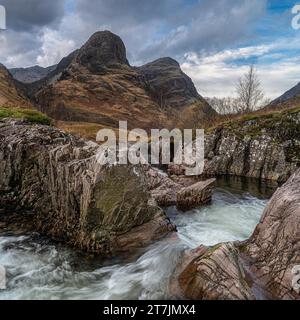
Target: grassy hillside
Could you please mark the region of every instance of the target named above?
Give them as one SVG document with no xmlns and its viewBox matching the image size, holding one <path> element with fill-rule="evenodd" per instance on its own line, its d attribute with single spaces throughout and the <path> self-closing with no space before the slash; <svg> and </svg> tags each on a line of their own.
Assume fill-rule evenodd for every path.
<svg viewBox="0 0 300 320">
<path fill-rule="evenodd" d="M 4 107 L 0 107 L 0 120 L 6 118 L 21 119 L 25 120 L 31 123 L 43 124 L 44 125 L 49 125 L 51 124 L 51 120 L 49 117 L 42 113 L 35 110 L 29 109 L 18 108 Z"/>
</svg>

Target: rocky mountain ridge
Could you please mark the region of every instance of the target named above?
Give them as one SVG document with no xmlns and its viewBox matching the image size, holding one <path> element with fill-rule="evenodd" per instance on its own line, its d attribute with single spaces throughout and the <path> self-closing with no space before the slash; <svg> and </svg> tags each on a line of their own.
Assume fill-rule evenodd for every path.
<svg viewBox="0 0 300 320">
<path fill-rule="evenodd" d="M 74 122 L 90 124 L 100 124 L 109 127 L 118 127 L 118 120 L 126 120 L 132 128 L 140 127 L 146 129 L 157 127 L 169 127 L 175 124 L 181 125 L 186 124 L 190 126 L 196 122 L 201 123 L 213 118 L 217 114 L 198 93 L 189 77 L 182 72 L 178 63 L 170 58 L 163 58 L 141 67 L 131 67 L 126 56 L 126 49 L 122 39 L 108 31 L 95 33 L 82 47 L 71 54 L 60 62 L 55 70 L 51 72 L 44 78 L 34 83 L 27 85 L 27 89 L 31 97 L 40 110 L 56 120 L 67 122 Z"/>
<path fill-rule="evenodd" d="M 44 68 L 40 66 L 36 65 L 36 66 L 25 68 L 15 68 L 9 69 L 9 71 L 14 78 L 15 79 L 23 83 L 32 83 L 40 80 L 45 77 L 51 72 L 55 70 L 56 66 L 56 65 Z"/>
<path fill-rule="evenodd" d="M 300 95 L 300 81 L 298 84 L 286 92 L 281 96 L 273 101 L 272 104 L 282 103 L 290 99 L 295 98 L 295 97 Z"/>
</svg>

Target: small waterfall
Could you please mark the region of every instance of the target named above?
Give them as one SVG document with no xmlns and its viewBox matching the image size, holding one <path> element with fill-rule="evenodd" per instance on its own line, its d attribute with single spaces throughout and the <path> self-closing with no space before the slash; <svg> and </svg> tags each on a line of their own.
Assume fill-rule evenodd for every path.
<svg viewBox="0 0 300 320">
<path fill-rule="evenodd" d="M 243 192 L 224 188 L 217 188 L 211 205 L 184 213 L 178 211 L 173 207 L 165 209 L 169 216 L 178 227 L 178 237 L 171 236 L 156 243 L 145 249 L 139 255 L 128 260 L 122 259 L 106 261 L 83 254 L 53 243 L 34 234 L 19 236 L 0 234 L 0 264 L 7 269 L 7 290 L 0 290 L 0 299 L 168 299 L 168 282 L 171 274 L 185 249 L 198 247 L 200 244 L 213 245 L 223 241 L 244 240 L 250 236 L 258 222 L 266 205 L 267 201 Z"/>
</svg>

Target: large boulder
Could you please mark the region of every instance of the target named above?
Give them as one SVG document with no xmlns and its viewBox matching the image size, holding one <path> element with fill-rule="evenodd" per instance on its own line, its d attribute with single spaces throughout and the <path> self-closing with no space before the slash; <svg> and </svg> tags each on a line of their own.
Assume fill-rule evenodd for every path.
<svg viewBox="0 0 300 320">
<path fill-rule="evenodd" d="M 97 160 L 98 145 L 72 136 L 52 127 L 37 125 L 32 126 L 20 121 L 6 121 L 0 123 L 0 207 L 7 211 L 34 212 L 33 218 L 38 231 L 57 239 L 87 251 L 106 254 L 110 254 L 143 246 L 175 229 L 163 212 L 153 201 L 149 192 L 143 169 L 137 166 L 101 166 Z"/>
<path fill-rule="evenodd" d="M 296 286 L 296 271 L 300 269 L 300 170 L 298 170 L 283 187 L 279 188 L 270 201 L 261 220 L 250 239 L 244 242 L 228 243 L 218 245 L 212 248 L 201 247 L 185 256 L 178 267 L 172 283 L 173 293 L 177 296 L 192 299 L 300 299 L 298 290 L 299 286 Z"/>
<path fill-rule="evenodd" d="M 210 203 L 212 198 L 213 188 L 215 184 L 216 180 L 214 179 L 207 179 L 209 180 L 199 182 L 190 186 L 181 189 L 177 194 L 176 204 L 178 208 L 184 211 L 187 211 L 194 208 Z"/>
<path fill-rule="evenodd" d="M 186 254 L 180 267 L 177 276 L 176 282 L 174 281 L 172 285 L 173 293 L 179 297 L 183 296 L 188 299 L 207 300 L 241 300 L 245 299 L 250 300 L 256 299 L 247 283 L 246 275 L 241 265 L 237 250 L 232 243 L 226 243 L 210 248 L 200 247 Z"/>
<path fill-rule="evenodd" d="M 152 196 L 160 206 L 166 207 L 167 206 L 177 206 L 178 209 L 185 211 L 205 205 L 211 201 L 213 189 L 216 179 L 209 179 L 204 181 L 200 181 L 193 177 L 183 176 L 173 176 L 169 177 L 167 174 L 163 174 L 159 171 L 149 165 L 145 165 L 143 168 L 146 174 L 149 188 Z"/>
<path fill-rule="evenodd" d="M 247 262 L 248 267 L 250 274 L 255 274 L 255 282 L 269 292 L 272 297 L 280 299 L 300 298 L 292 288 L 293 273 L 292 271 L 296 266 L 300 265 L 300 170 L 298 170 L 288 181 L 285 185 L 278 189 L 272 198 L 267 207 L 259 224 L 256 228 L 251 238 L 238 246 L 242 256 Z"/>
</svg>

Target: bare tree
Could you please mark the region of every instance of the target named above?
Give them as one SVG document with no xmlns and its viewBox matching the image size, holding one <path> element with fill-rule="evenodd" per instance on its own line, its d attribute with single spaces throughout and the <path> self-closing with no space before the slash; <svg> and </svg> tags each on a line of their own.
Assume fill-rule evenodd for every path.
<svg viewBox="0 0 300 320">
<path fill-rule="evenodd" d="M 240 79 L 237 85 L 236 90 L 240 106 L 240 112 L 243 113 L 252 112 L 250 111 L 256 110 L 264 99 L 264 94 L 261 88 L 261 84 L 259 79 L 254 65 L 251 65 L 248 72 Z"/>
<path fill-rule="evenodd" d="M 215 97 L 209 98 L 211 97 L 206 97 L 207 102 L 220 114 L 222 115 L 235 114 L 240 113 L 240 102 L 238 98 L 231 97 L 227 97 L 219 98 Z"/>
</svg>

